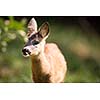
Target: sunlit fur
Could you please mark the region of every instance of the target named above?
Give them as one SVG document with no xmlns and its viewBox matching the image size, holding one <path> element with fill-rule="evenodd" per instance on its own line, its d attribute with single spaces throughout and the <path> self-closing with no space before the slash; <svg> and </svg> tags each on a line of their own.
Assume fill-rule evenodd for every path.
<svg viewBox="0 0 100 100">
<path fill-rule="evenodd" d="M 33 80 L 35 82 L 41 82 L 39 83 L 44 82 L 57 83 L 64 82 L 64 80 L 66 73 L 67 68 L 66 66 L 66 62 L 63 55 L 62 54 L 58 48 L 56 44 L 52 43 L 48 43 L 43 47 L 43 51 L 41 51 L 39 55 L 34 57 L 35 56 L 31 56 L 32 64 Z"/>
<path fill-rule="evenodd" d="M 44 34 L 45 38 L 44 36 L 38 45 L 36 45 L 37 47 L 30 45 L 25 46 L 24 48 L 30 49 L 28 50 L 31 52 L 29 56 L 31 57 L 32 65 L 32 74 L 33 82 L 38 83 L 59 83 L 64 82 L 64 79 L 66 75 L 67 67 L 65 59 L 63 55 L 56 44 L 54 43 L 46 43 L 46 40 L 49 34 L 46 34 L 46 37 L 45 34 Z M 45 27 L 44 30 L 42 32 L 43 35 L 43 32 L 48 32 L 47 31 L 47 30 L 45 31 Z M 32 36 L 31 33 L 32 34 L 31 32 L 29 38 L 30 37 Z M 36 22 L 35 23 L 36 25 Z"/>
</svg>

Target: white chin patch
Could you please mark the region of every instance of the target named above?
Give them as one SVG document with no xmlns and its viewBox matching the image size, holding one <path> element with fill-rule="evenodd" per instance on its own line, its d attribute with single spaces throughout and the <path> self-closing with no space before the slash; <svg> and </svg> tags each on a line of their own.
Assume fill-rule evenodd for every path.
<svg viewBox="0 0 100 100">
<path fill-rule="evenodd" d="M 22 55 L 25 57 L 29 57 L 29 55 Z"/>
<path fill-rule="evenodd" d="M 29 57 L 30 56 L 27 52 L 26 54 L 28 55 L 22 55 L 25 57 Z"/>
</svg>

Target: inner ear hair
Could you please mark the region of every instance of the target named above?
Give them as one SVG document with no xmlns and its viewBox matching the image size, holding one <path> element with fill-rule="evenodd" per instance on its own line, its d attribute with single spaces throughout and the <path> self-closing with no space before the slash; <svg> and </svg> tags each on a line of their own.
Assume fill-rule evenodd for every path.
<svg viewBox="0 0 100 100">
<path fill-rule="evenodd" d="M 33 33 L 37 32 L 37 23 L 35 19 L 33 18 L 29 21 L 28 26 L 28 36 Z"/>
<path fill-rule="evenodd" d="M 41 34 L 43 38 L 47 36 L 49 32 L 49 24 L 50 23 L 47 22 L 43 23 L 39 29 L 39 34 Z"/>
</svg>

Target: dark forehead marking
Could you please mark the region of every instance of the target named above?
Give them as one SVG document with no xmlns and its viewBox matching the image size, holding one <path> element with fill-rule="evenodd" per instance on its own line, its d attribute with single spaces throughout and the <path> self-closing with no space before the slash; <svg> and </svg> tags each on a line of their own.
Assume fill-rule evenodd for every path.
<svg viewBox="0 0 100 100">
<path fill-rule="evenodd" d="M 41 34 L 37 33 L 35 34 L 34 34 L 28 39 L 30 40 L 34 40 L 32 39 L 38 38 L 39 40 L 43 40 L 41 39 L 43 38 Z"/>
<path fill-rule="evenodd" d="M 36 38 L 36 34 L 33 34 L 30 38 L 29 36 L 29 40 L 31 40 L 35 38 Z"/>
</svg>

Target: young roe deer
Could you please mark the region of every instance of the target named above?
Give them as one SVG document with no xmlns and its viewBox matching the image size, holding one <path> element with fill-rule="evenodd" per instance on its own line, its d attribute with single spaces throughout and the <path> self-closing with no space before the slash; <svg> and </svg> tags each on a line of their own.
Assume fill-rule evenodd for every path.
<svg viewBox="0 0 100 100">
<path fill-rule="evenodd" d="M 30 56 L 31 57 L 32 65 L 32 77 L 34 82 L 37 83 L 57 83 L 64 82 L 64 80 L 66 73 L 67 69 L 66 62 L 63 55 L 62 54 L 56 44 L 52 43 L 46 43 L 46 40 L 49 35 L 49 26 L 48 22 L 45 22 L 37 31 L 37 24 L 34 18 L 32 18 L 28 25 L 28 41 L 22 50 L 24 56 L 26 57 Z"/>
</svg>

